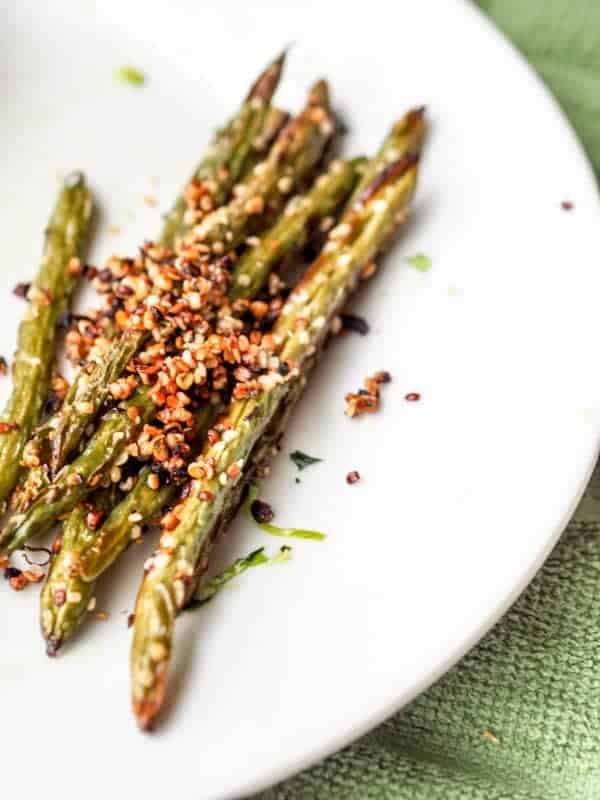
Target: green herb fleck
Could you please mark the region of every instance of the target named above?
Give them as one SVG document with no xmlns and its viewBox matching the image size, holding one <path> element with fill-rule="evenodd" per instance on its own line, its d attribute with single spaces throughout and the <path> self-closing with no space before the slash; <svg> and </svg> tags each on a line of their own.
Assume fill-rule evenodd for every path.
<svg viewBox="0 0 600 800">
<path fill-rule="evenodd" d="M 291 559 L 292 548 L 287 545 L 283 545 L 276 554 L 269 559 L 269 563 L 274 564 L 279 563 L 283 563 Z"/>
<path fill-rule="evenodd" d="M 320 458 L 313 457 L 299 450 L 296 450 L 290 453 L 290 458 L 294 463 L 298 469 L 298 470 L 302 470 L 314 464 L 322 461 L 322 459 Z"/>
<path fill-rule="evenodd" d="M 409 264 L 417 269 L 422 272 L 426 272 L 431 268 L 432 264 L 431 258 L 426 255 L 422 253 L 418 253 L 413 256 L 411 256 L 406 259 Z"/>
<path fill-rule="evenodd" d="M 129 65 L 118 67 L 115 72 L 115 78 L 123 83 L 127 83 L 133 86 L 140 87 L 144 85 L 146 81 L 146 76 L 141 70 Z"/>
<path fill-rule="evenodd" d="M 284 528 L 265 522 L 257 522 L 251 510 L 252 506 L 258 495 L 258 490 L 255 485 L 251 485 L 248 492 L 247 509 L 249 514 L 254 522 L 264 531 L 274 536 L 287 537 L 291 537 L 315 540 L 323 540 L 327 537 L 324 533 L 316 531 L 298 528 Z"/>
<path fill-rule="evenodd" d="M 283 563 L 291 558 L 292 547 L 283 545 L 274 556 L 265 555 L 264 546 L 252 552 L 247 556 L 236 560 L 222 572 L 204 585 L 200 586 L 192 600 L 184 610 L 193 610 L 208 602 L 228 583 L 250 568 L 264 564 Z"/>
</svg>

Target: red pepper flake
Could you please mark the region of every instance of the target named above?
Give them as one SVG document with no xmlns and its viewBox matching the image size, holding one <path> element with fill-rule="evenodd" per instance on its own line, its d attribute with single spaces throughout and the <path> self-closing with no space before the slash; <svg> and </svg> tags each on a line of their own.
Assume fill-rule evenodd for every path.
<svg viewBox="0 0 600 800">
<path fill-rule="evenodd" d="M 416 402 L 420 401 L 421 397 L 420 393 L 414 392 L 406 394 L 404 399 L 409 402 Z"/>
<path fill-rule="evenodd" d="M 7 375 L 8 371 L 8 365 L 6 359 L 2 356 L 0 356 L 0 376 L 4 376 Z"/>
<path fill-rule="evenodd" d="M 360 480 L 360 475 L 358 471 L 357 470 L 353 470 L 348 473 L 346 477 L 346 482 L 350 485 L 354 484 Z"/>
<path fill-rule="evenodd" d="M 18 429 L 18 424 L 15 422 L 0 422 L 0 434 L 7 434 L 13 431 Z"/>
<path fill-rule="evenodd" d="M 135 615 L 136 614 L 132 613 L 128 615 L 127 622 L 127 627 L 130 628 L 133 626 L 135 619 Z"/>
<path fill-rule="evenodd" d="M 562 210 L 566 211 L 570 211 L 574 209 L 574 204 L 570 201 L 563 201 L 562 200 L 561 205 Z"/>
<path fill-rule="evenodd" d="M 95 509 L 90 511 L 86 514 L 85 521 L 87 527 L 91 530 L 97 530 L 100 526 L 101 523 L 104 518 L 105 514 L 104 512 L 100 510 Z"/>
</svg>

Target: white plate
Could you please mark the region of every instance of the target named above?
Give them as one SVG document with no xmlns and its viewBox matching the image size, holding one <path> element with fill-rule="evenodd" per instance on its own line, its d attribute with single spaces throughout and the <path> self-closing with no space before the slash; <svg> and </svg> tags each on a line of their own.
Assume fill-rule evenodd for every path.
<svg viewBox="0 0 600 800">
<path fill-rule="evenodd" d="M 369 337 L 348 336 L 334 343 L 298 412 L 265 492 L 283 521 L 328 531 L 326 543 L 296 542 L 291 564 L 250 572 L 203 610 L 180 620 L 168 712 L 154 735 L 139 734 L 129 712 L 126 620 L 141 572 L 142 548 L 133 548 L 98 593 L 98 607 L 112 612 L 109 622 L 91 622 L 77 643 L 53 662 L 46 659 L 37 628 L 36 590 L 17 595 L 1 585 L 3 655 L 0 661 L 0 703 L 3 721 L 3 794 L 70 798 L 83 791 L 87 800 L 111 796 L 240 798 L 316 761 L 363 733 L 416 696 L 475 643 L 529 582 L 569 517 L 594 461 L 600 424 L 598 202 L 592 173 L 570 128 L 547 93 L 510 47 L 468 3 L 430 0 L 408 4 L 374 0 L 359 8 L 343 2 L 288 4 L 263 0 L 222 4 L 16 0 L 3 4 L 0 45 L 4 58 L 0 119 L 2 351 L 10 356 L 21 307 L 10 288 L 33 273 L 58 173 L 79 166 L 87 171 L 103 208 L 93 259 L 131 249 L 159 229 L 159 210 L 143 206 L 143 195 L 157 195 L 165 211 L 203 149 L 210 130 L 233 110 L 252 76 L 284 43 L 295 42 L 278 102 L 297 108 L 311 79 L 328 76 L 350 127 L 346 151 L 373 151 L 392 120 L 411 104 L 427 103 L 432 124 L 413 223 L 355 304 L 373 327 Z M 380 367 L 394 374 L 379 415 L 352 421 L 343 415 L 343 395 Z M 218 552 L 217 566 L 262 544 L 279 547 L 241 517 Z M 140 91 L 113 81 L 114 68 L 128 62 L 147 70 L 150 85 Z M 297 482 L 287 453 L 296 447 L 324 459 Z M 406 265 L 405 257 L 418 251 L 430 254 L 434 267 L 425 275 Z M 361 470 L 362 482 L 349 487 L 344 480 L 349 469 Z M 423 394 L 420 404 L 402 399 L 411 390 Z M 559 206 L 566 198 L 576 205 L 570 213 Z"/>
</svg>

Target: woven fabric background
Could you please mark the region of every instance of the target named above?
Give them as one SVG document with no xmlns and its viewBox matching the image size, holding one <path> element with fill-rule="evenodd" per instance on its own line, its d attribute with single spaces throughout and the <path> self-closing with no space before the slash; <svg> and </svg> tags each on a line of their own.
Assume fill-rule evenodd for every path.
<svg viewBox="0 0 600 800">
<path fill-rule="evenodd" d="M 404 711 L 350 747 L 317 766 L 260 795 L 260 800 L 600 800 L 600 466 L 597 470 L 569 526 L 540 573 L 499 624 L 456 667 Z M 480 0 L 480 4 L 521 48 L 553 90 L 576 127 L 600 175 L 600 2 L 591 0 Z"/>
</svg>

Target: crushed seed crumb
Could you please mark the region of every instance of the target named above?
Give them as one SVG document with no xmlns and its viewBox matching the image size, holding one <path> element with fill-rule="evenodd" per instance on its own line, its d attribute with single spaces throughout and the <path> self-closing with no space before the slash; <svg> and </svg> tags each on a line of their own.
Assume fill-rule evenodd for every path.
<svg viewBox="0 0 600 800">
<path fill-rule="evenodd" d="M 83 265 L 81 261 L 78 257 L 72 257 L 68 264 L 68 270 L 70 274 L 77 275 L 81 275 L 83 272 Z"/>
<path fill-rule="evenodd" d="M 31 287 L 31 283 L 27 282 L 20 282 L 15 285 L 13 290 L 13 294 L 18 297 L 22 299 L 26 299 L 28 295 L 29 291 Z"/>
<path fill-rule="evenodd" d="M 101 510 L 95 509 L 89 511 L 86 515 L 85 520 L 86 526 L 91 530 L 97 530 L 100 526 L 106 514 Z"/>
<path fill-rule="evenodd" d="M 371 262 L 367 264 L 364 268 L 361 273 L 361 280 L 367 280 L 373 276 L 377 270 L 377 266 L 375 262 L 371 260 Z"/>
<path fill-rule="evenodd" d="M 79 485 L 84 481 L 81 475 L 75 472 L 74 473 L 69 474 L 66 480 L 67 484 L 68 485 L 73 487 Z"/>
<path fill-rule="evenodd" d="M 330 326 L 330 330 L 331 334 L 335 336 L 335 335 L 339 334 L 342 329 L 343 325 L 342 321 L 341 316 L 335 316 L 332 321 Z"/>
<path fill-rule="evenodd" d="M 346 402 L 345 413 L 347 416 L 354 417 L 359 416 L 365 413 L 373 413 L 378 410 L 380 403 L 379 385 L 391 382 L 391 376 L 389 372 L 385 371 L 379 371 L 372 376 L 365 379 L 363 388 L 354 393 L 348 393 L 345 397 Z"/>
<path fill-rule="evenodd" d="M 32 583 L 36 584 L 42 581 L 45 575 L 43 571 L 39 570 L 24 570 L 22 574 L 25 579 L 28 583 Z"/>
<path fill-rule="evenodd" d="M 13 431 L 18 429 L 19 425 L 15 422 L 9 421 L 0 422 L 0 434 L 7 434 Z"/>
<path fill-rule="evenodd" d="M 340 316 L 342 329 L 352 331 L 358 333 L 363 336 L 369 334 L 370 327 L 365 319 L 356 315 L 348 313 L 342 313 Z"/>
<path fill-rule="evenodd" d="M 131 529 L 131 539 L 134 540 L 138 540 L 141 538 L 142 534 L 142 527 L 138 524 L 134 524 Z"/>
<path fill-rule="evenodd" d="M 151 469 L 145 480 L 153 491 L 170 484 L 181 485 L 189 472 L 191 478 L 214 478 L 215 467 L 197 463 L 186 467 L 194 433 L 195 411 L 203 403 L 216 405 L 234 399 L 250 398 L 296 377 L 298 370 L 294 363 L 280 364 L 279 353 L 284 343 L 268 332 L 280 312 L 289 293 L 279 276 L 270 275 L 267 293 L 253 301 L 230 301 L 229 296 L 233 279 L 241 286 L 251 285 L 251 276 L 243 274 L 234 278 L 234 267 L 238 256 L 236 250 L 227 251 L 231 237 L 226 212 L 214 210 L 217 182 L 192 179 L 184 192 L 191 231 L 172 248 L 146 241 L 134 258 L 110 257 L 100 269 L 89 265 L 80 267 L 100 298 L 100 308 L 82 315 L 71 314 L 64 320 L 67 357 L 75 365 L 84 366 L 98 362 L 120 337 L 130 330 L 150 333 L 142 350 L 132 359 L 122 377 L 110 383 L 110 399 L 115 405 L 128 400 L 139 387 L 148 386 L 157 411 L 141 431 L 133 430 L 122 455 L 116 458 L 107 474 L 94 474 L 87 483 L 92 487 L 113 482 L 126 491 L 134 485 L 127 459 L 137 459 Z M 201 219 L 208 213 L 220 214 L 223 227 L 222 239 L 209 246 L 202 241 Z M 259 195 L 240 198 L 247 214 L 261 214 L 265 209 L 266 199 Z M 122 407 L 134 427 L 138 426 L 143 408 L 126 404 Z M 77 413 L 91 417 L 95 409 L 92 400 L 84 400 L 77 405 Z M 234 465 L 217 479 L 223 482 L 238 475 Z M 68 475 L 67 482 L 73 486 L 83 480 L 77 475 Z M 278 191 L 287 192 L 290 182 L 282 178 Z M 248 247 L 260 244 L 259 237 L 248 237 Z M 37 453 L 28 453 L 28 458 L 40 460 Z M 309 334 L 305 331 L 300 336 L 306 341 Z M 325 323 L 320 317 L 314 324 Z"/>
<path fill-rule="evenodd" d="M 66 589 L 62 588 L 54 590 L 54 604 L 58 607 L 64 605 L 67 599 L 67 594 Z"/>
<path fill-rule="evenodd" d="M 250 510 L 255 521 L 260 524 L 271 522 L 274 518 L 274 512 L 270 504 L 260 499 L 255 499 L 251 505 Z"/>
<path fill-rule="evenodd" d="M 245 202 L 244 209 L 245 213 L 250 215 L 261 214 L 263 211 L 265 206 L 264 199 L 260 195 L 256 195 Z"/>
</svg>

